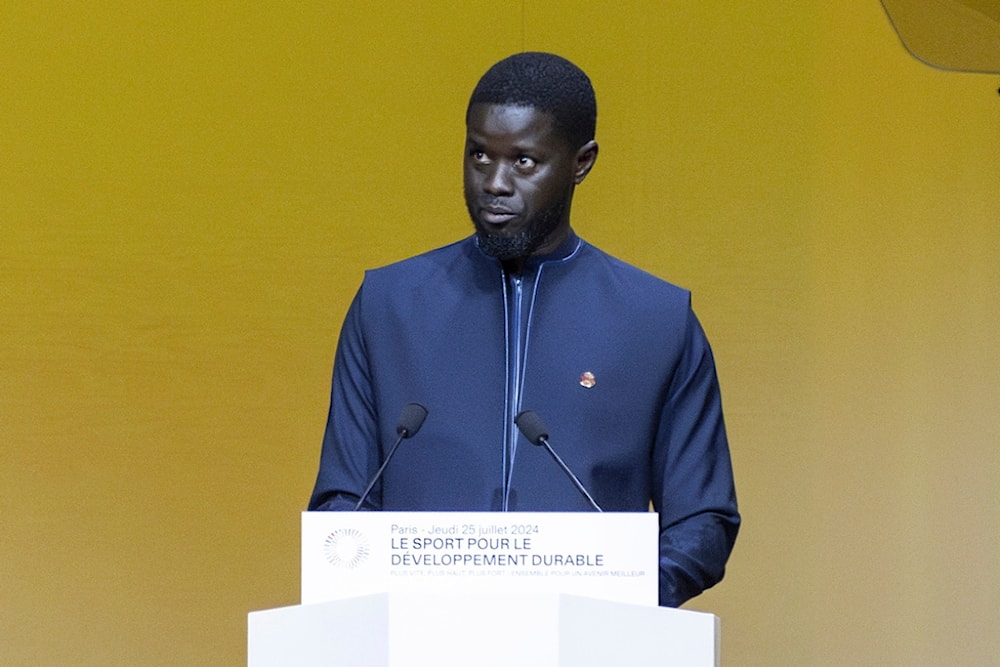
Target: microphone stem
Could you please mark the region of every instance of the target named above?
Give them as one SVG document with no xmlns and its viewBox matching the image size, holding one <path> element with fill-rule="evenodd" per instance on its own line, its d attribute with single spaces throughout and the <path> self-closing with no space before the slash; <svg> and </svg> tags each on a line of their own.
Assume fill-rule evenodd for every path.
<svg viewBox="0 0 1000 667">
<path fill-rule="evenodd" d="M 547 438 L 543 437 L 539 437 L 538 442 L 547 450 L 564 472 L 568 476 L 575 486 L 588 501 L 593 508 L 599 512 L 603 512 L 602 508 L 599 506 L 579 480 L 549 444 Z"/>
<path fill-rule="evenodd" d="M 353 510 L 358 511 L 372 490 L 376 482 L 380 479 L 386 467 L 403 440 L 410 435 L 404 428 L 400 433 L 393 446 L 386 456 L 382 464 L 360 497 Z"/>
</svg>

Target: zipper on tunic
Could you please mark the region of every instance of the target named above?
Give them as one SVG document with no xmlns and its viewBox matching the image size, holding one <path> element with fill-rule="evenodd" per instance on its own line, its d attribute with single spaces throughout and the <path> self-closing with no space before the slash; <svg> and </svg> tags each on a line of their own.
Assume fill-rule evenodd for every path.
<svg viewBox="0 0 1000 667">
<path fill-rule="evenodd" d="M 584 244 L 578 237 L 571 251 L 563 257 L 539 262 L 532 268 L 524 267 L 521 274 L 517 275 L 502 271 L 505 330 L 506 378 L 504 416 L 502 466 L 501 510 L 508 511 L 519 432 L 514 422 L 514 418 L 521 408 L 525 363 L 531 328 L 531 322 L 535 299 L 539 288 L 541 273 L 547 264 L 564 263 L 575 257 Z"/>
<path fill-rule="evenodd" d="M 526 329 L 522 321 L 524 316 L 523 299 L 523 277 L 505 273 L 505 324 L 507 329 L 506 364 L 506 387 L 503 464 L 502 511 L 508 511 L 513 469 L 517 446 L 518 431 L 514 423 L 514 417 L 520 405 L 524 342 L 523 333 Z"/>
</svg>

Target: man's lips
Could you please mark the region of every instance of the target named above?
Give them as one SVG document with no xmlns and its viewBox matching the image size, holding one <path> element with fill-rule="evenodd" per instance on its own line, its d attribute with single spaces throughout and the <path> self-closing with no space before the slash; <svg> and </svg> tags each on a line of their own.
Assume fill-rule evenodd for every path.
<svg viewBox="0 0 1000 667">
<path fill-rule="evenodd" d="M 517 217 L 517 214 L 509 208 L 498 206 L 484 206 L 480 208 L 481 218 L 483 221 L 492 225 L 502 225 Z"/>
</svg>

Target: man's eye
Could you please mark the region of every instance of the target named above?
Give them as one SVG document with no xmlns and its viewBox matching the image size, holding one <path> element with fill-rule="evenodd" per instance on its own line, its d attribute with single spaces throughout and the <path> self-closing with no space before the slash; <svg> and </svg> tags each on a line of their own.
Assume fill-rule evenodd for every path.
<svg viewBox="0 0 1000 667">
<path fill-rule="evenodd" d="M 535 160 L 529 157 L 525 156 L 518 157 L 517 164 L 518 168 L 524 170 L 529 170 L 534 168 L 536 164 Z"/>
<path fill-rule="evenodd" d="M 478 150 L 474 150 L 469 153 L 473 161 L 480 164 L 485 164 L 489 162 L 489 160 L 485 152 Z"/>
</svg>

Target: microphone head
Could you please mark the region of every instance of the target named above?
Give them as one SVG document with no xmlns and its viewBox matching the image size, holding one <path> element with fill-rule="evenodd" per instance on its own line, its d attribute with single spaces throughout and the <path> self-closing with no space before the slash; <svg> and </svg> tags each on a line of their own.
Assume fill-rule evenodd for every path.
<svg viewBox="0 0 1000 667">
<path fill-rule="evenodd" d="M 397 434 L 403 438 L 407 438 L 411 437 L 417 433 L 421 427 L 428 413 L 427 409 L 423 405 L 416 403 L 408 403 L 402 410 L 396 430 Z"/>
<path fill-rule="evenodd" d="M 548 440 L 549 435 L 546 427 L 539 416 L 534 411 L 526 410 L 517 415 L 515 422 L 518 428 L 525 438 L 533 444 L 541 446 L 544 441 Z"/>
</svg>

